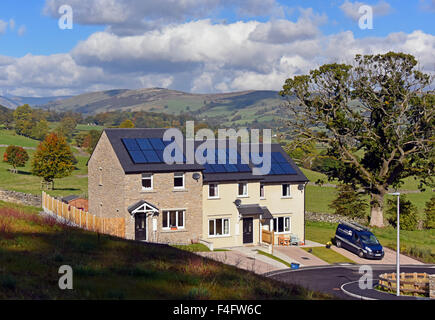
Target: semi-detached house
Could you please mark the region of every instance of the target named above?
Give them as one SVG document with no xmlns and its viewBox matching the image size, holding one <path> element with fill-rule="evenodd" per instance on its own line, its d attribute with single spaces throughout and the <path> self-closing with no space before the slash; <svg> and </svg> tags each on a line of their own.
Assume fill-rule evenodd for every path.
<svg viewBox="0 0 435 320">
<path fill-rule="evenodd" d="M 166 129 L 105 129 L 100 138 L 88 163 L 88 174 L 89 212 L 101 217 L 125 217 L 126 238 L 151 242 L 182 244 L 187 244 L 201 240 L 213 243 L 214 248 L 229 247 L 257 244 L 261 241 L 261 229 L 273 230 L 276 238 L 281 234 L 292 235 L 304 242 L 305 187 L 308 180 L 301 171 L 278 144 L 271 144 L 271 155 L 272 163 L 270 173 L 263 175 L 254 175 L 252 171 L 253 163 L 243 164 L 240 158 L 240 144 L 236 153 L 230 153 L 228 143 L 225 150 L 219 148 L 215 153 L 224 152 L 228 163 L 222 164 L 195 164 L 180 163 L 168 164 L 163 161 L 163 150 L 169 142 L 163 141 L 163 135 Z M 237 163 L 229 160 L 233 154 L 237 154 Z M 195 140 L 195 147 L 203 143 Z"/>
</svg>

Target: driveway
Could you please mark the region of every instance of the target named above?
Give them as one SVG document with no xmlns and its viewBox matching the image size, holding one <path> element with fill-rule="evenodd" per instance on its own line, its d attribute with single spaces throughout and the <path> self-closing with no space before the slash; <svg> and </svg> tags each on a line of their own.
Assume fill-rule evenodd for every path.
<svg viewBox="0 0 435 320">
<path fill-rule="evenodd" d="M 361 258 L 355 254 L 345 249 L 341 248 L 337 248 L 336 246 L 332 246 L 333 250 L 350 259 L 354 261 L 358 264 L 376 264 L 380 265 L 391 264 L 396 264 L 396 251 L 384 247 L 385 254 L 382 260 L 373 260 Z M 424 263 L 404 255 L 400 253 L 400 264 L 409 265 L 424 265 Z"/>
<path fill-rule="evenodd" d="M 298 247 L 290 246 L 275 246 L 274 249 L 274 255 L 279 256 L 277 257 L 283 258 L 282 255 L 284 255 L 290 259 L 293 262 L 299 263 L 300 267 L 315 266 L 319 266 L 328 265 L 328 263 Z"/>
<path fill-rule="evenodd" d="M 259 255 L 249 254 L 236 250 L 232 250 L 230 251 L 201 252 L 197 252 L 197 254 L 226 264 L 232 265 L 241 269 L 247 270 L 259 274 L 263 274 L 268 273 L 274 271 L 281 270 L 286 268 L 286 266 L 271 259 Z"/>
</svg>

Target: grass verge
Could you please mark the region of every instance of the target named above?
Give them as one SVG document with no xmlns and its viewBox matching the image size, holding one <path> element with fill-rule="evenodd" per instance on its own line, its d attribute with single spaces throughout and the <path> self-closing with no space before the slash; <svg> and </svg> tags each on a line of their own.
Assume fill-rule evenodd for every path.
<svg viewBox="0 0 435 320">
<path fill-rule="evenodd" d="M 301 286 L 282 283 L 244 270 L 202 257 L 187 251 L 165 245 L 147 244 L 101 235 L 60 224 L 49 218 L 44 218 L 37 214 L 36 208 L 19 207 L 1 202 L 0 216 L 0 299 L 215 299 L 239 300 L 250 299 L 330 299 L 330 296 L 305 289 Z M 74 273 L 74 290 L 60 290 L 58 284 L 60 276 L 58 272 L 61 265 L 70 265 Z"/>
<path fill-rule="evenodd" d="M 331 249 L 329 249 L 325 247 L 313 247 L 311 248 L 301 248 L 304 250 L 310 253 L 324 261 L 330 264 L 345 263 L 356 263 Z"/>
</svg>

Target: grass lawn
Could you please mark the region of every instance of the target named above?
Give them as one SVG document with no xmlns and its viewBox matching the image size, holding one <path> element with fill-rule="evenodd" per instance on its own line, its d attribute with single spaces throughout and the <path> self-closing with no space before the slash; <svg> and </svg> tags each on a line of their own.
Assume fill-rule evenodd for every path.
<svg viewBox="0 0 435 320">
<path fill-rule="evenodd" d="M 401 252 L 405 254 L 427 263 L 435 263 L 435 229 L 428 230 L 422 230 L 410 231 L 400 230 L 401 248 Z M 337 225 L 336 223 L 306 221 L 306 238 L 310 240 L 324 244 L 334 238 Z M 385 228 L 371 228 L 371 230 L 375 235 L 383 246 L 395 249 L 396 245 L 396 230 L 390 226 Z"/>
<path fill-rule="evenodd" d="M 301 248 L 309 253 L 310 249 L 312 251 L 310 253 L 314 255 L 324 261 L 330 264 L 343 263 L 356 263 L 331 249 L 329 249 L 325 247 L 313 247 L 311 248 Z"/>
<path fill-rule="evenodd" d="M 210 252 L 210 250 L 206 245 L 199 243 L 194 243 L 196 244 L 182 245 L 171 245 L 174 247 L 183 250 L 191 252 Z"/>
<path fill-rule="evenodd" d="M 16 134 L 15 131 L 2 129 L 1 131 L 0 129 L 0 145 L 16 145 L 24 147 L 32 147 L 36 148 L 38 145 L 40 141 L 36 140 Z"/>
<path fill-rule="evenodd" d="M 42 178 L 35 176 L 31 174 L 31 159 L 35 151 L 33 150 L 27 150 L 30 158 L 25 167 L 17 169 L 20 171 L 16 174 L 14 174 L 9 171 L 10 165 L 0 161 L 0 188 L 2 189 L 13 190 L 21 192 L 36 194 L 40 195 L 41 193 L 40 185 Z M 71 176 L 60 179 L 55 179 L 54 184 L 55 190 L 50 190 L 48 193 L 55 196 L 63 196 L 72 194 L 83 195 L 87 195 L 87 168 L 86 164 L 89 157 L 85 157 L 76 155 L 78 161 L 76 170 L 74 170 Z M 6 149 L 5 147 L 0 147 L 0 155 L 3 155 Z"/>
<path fill-rule="evenodd" d="M 164 245 L 146 244 L 93 233 L 55 223 L 52 219 L 43 218 L 35 212 L 39 209 L 13 205 L 13 209 L 6 203 L 0 202 L 0 299 L 220 299 L 327 299 L 329 296 L 305 289 L 300 286 L 282 283 L 215 261 L 204 258 L 187 251 Z M 70 265 L 74 273 L 74 290 L 60 290 L 58 286 L 59 275 L 58 270 L 61 265 Z"/>
</svg>

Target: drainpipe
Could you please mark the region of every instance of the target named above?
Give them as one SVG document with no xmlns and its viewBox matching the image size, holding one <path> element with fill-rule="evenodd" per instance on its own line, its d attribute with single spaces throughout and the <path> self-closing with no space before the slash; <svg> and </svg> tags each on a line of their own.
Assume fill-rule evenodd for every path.
<svg viewBox="0 0 435 320">
<path fill-rule="evenodd" d="M 305 217 L 306 207 L 306 187 L 308 183 L 309 182 L 305 182 L 304 187 L 304 207 L 303 211 L 304 209 L 303 215 L 304 213 L 304 224 L 303 239 L 304 245 L 306 240 L 306 238 L 305 240 L 306 230 L 306 221 Z"/>
</svg>

